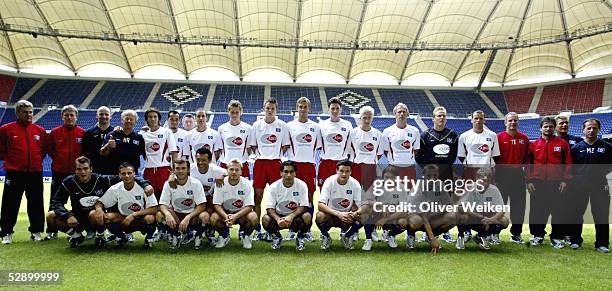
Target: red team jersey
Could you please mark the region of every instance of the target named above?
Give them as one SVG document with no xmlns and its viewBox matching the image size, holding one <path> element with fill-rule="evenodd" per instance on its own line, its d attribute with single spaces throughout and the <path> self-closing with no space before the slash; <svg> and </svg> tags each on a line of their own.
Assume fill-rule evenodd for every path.
<svg viewBox="0 0 612 291">
<path fill-rule="evenodd" d="M 497 134 L 498 141 L 500 150 L 500 155 L 497 161 L 498 164 L 514 165 L 518 165 L 527 163 L 528 152 L 529 148 L 529 140 L 527 136 L 519 132 L 514 136 L 511 135 L 504 131 Z"/>
</svg>

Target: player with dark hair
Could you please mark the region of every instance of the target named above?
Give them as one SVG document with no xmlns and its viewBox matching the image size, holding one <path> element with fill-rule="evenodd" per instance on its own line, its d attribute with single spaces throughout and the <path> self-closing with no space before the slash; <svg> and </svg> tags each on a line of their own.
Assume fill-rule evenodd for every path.
<svg viewBox="0 0 612 291">
<path fill-rule="evenodd" d="M 185 129 L 179 128 L 180 120 L 180 113 L 175 110 L 169 110 L 168 115 L 167 123 L 168 127 L 172 132 L 175 139 L 176 144 L 178 152 L 177 153 L 177 158 L 189 157 L 189 150 L 186 144 L 186 138 L 188 133 Z M 165 159 L 169 159 L 170 157 L 169 152 Z"/>
<path fill-rule="evenodd" d="M 261 215 L 261 203 L 263 199 L 264 190 L 267 185 L 271 184 L 280 178 L 280 174 L 277 170 L 281 163 L 281 157 L 288 149 L 290 145 L 290 131 L 286 123 L 276 117 L 277 107 L 276 99 L 271 98 L 264 101 L 264 105 L 265 117 L 255 122 L 252 127 L 249 138 L 249 143 L 252 151 L 256 156 L 253 171 L 253 178 L 254 196 L 255 202 L 254 207 L 257 214 L 258 220 Z M 261 231 L 261 225 L 257 224 L 254 240 L 258 240 L 268 238 Z"/>
<path fill-rule="evenodd" d="M 545 229 L 549 216 L 552 216 L 551 220 L 552 230 L 550 236 L 552 248 L 559 249 L 564 247 L 563 239 L 567 232 L 566 228 L 559 223 L 563 217 L 562 208 L 567 199 L 564 195 L 567 189 L 567 183 L 571 177 L 571 171 L 572 157 L 569 145 L 566 141 L 554 135 L 556 124 L 555 119 L 551 117 L 545 117 L 540 121 L 541 137 L 530 143 L 528 155 L 529 163 L 527 170 L 527 188 L 530 194 L 530 231 L 532 235 L 529 245 L 538 246 L 542 244 L 546 233 Z"/>
<path fill-rule="evenodd" d="M 229 243 L 230 237 L 230 228 L 235 224 L 240 224 L 240 229 L 244 234 L 242 241 L 243 248 L 248 249 L 252 249 L 252 244 L 250 236 L 258 222 L 258 216 L 253 210 L 255 202 L 254 200 L 253 189 L 249 180 L 241 176 L 242 164 L 241 160 L 233 160 L 228 163 L 228 176 L 224 178 L 223 186 L 215 188 L 213 199 L 214 208 L 215 212 L 211 215 L 210 224 L 220 235 L 215 247 L 218 248 L 224 248 Z"/>
<path fill-rule="evenodd" d="M 589 202 L 595 226 L 595 249 L 602 253 L 609 253 L 609 229 L 610 197 L 606 175 L 611 170 L 612 158 L 612 145 L 598 138 L 602 123 L 596 118 L 588 118 L 583 123 L 584 140 L 577 143 L 572 147 L 573 173 L 573 180 L 569 187 L 573 189 L 568 205 L 572 213 L 572 223 L 569 227 L 570 229 L 571 249 L 579 249 L 583 241 L 582 237 L 583 217 Z"/>
<path fill-rule="evenodd" d="M 305 235 L 310 229 L 312 221 L 312 215 L 307 211 L 310 204 L 307 184 L 300 179 L 296 178 L 298 169 L 295 162 L 291 161 L 286 161 L 281 164 L 280 172 L 281 178 L 269 186 L 266 204 L 267 213 L 262 217 L 262 224 L 264 228 L 272 237 L 272 249 L 279 249 L 282 242 L 281 229 L 289 229 L 297 233 L 296 244 L 297 251 L 303 251 L 305 247 L 304 243 L 305 239 Z"/>
<path fill-rule="evenodd" d="M 186 138 L 186 144 L 190 150 L 189 157 L 190 155 L 190 161 L 195 162 L 196 151 L 201 148 L 207 148 L 213 153 L 212 162 L 215 163 L 220 156 L 222 147 L 219 133 L 207 125 L 207 116 L 206 112 L 202 107 L 196 111 L 196 128 L 190 131 Z"/>
<path fill-rule="evenodd" d="M 152 248 L 153 241 L 153 237 L 155 230 L 155 215 L 158 209 L 158 202 L 153 194 L 147 195 L 142 187 L 134 182 L 135 170 L 134 166 L 124 161 L 119 167 L 119 171 L 122 181 L 110 187 L 96 202 L 94 216 L 97 221 L 103 220 L 108 229 L 116 238 L 117 245 L 121 247 L 127 243 L 128 239 L 125 233 L 130 233 L 138 230 L 146 234 L 144 245 L 145 248 Z"/>
<path fill-rule="evenodd" d="M 360 218 L 363 210 L 361 207 L 361 186 L 357 180 L 351 176 L 352 166 L 352 162 L 348 160 L 338 161 L 336 168 L 337 174 L 330 176 L 324 183 L 321 190 L 316 217 L 316 223 L 321 232 L 321 250 L 329 250 L 331 246 L 331 238 L 328 231 L 333 227 L 339 227 L 343 232 L 341 239 L 345 249 L 353 249 L 353 235 L 356 234 L 361 226 Z"/>
<path fill-rule="evenodd" d="M 170 187 L 169 182 L 165 182 L 159 203 L 160 206 L 156 216 L 158 223 L 163 223 L 170 235 L 170 245 L 171 249 L 176 249 L 179 245 L 179 236 L 183 240 L 182 243 L 187 244 L 187 233 L 195 231 L 194 245 L 195 249 L 200 249 L 202 234 L 208 226 L 210 217 L 208 212 L 206 212 L 206 197 L 201 183 L 196 179 L 189 176 L 190 164 L 188 160 L 181 158 L 174 161 L 173 173 L 176 177 L 176 187 Z"/>
<path fill-rule="evenodd" d="M 47 214 L 47 223 L 70 235 L 69 242 L 71 247 L 78 247 L 86 239 L 81 235 L 84 230 L 95 232 L 96 236 L 95 243 L 96 247 L 101 248 L 105 246 L 106 240 L 104 237 L 105 226 L 103 217 L 95 216 L 95 211 L 94 206 L 97 200 L 114 184 L 121 182 L 121 177 L 114 175 L 102 175 L 93 172 L 90 159 L 82 155 L 75 160 L 75 174 L 69 176 L 64 179 L 57 192 L 53 193 L 50 206 L 50 210 Z M 137 176 L 134 179 L 136 183 L 142 187 L 147 195 L 153 195 L 154 191 L 147 181 Z M 65 205 L 68 201 L 70 198 L 71 210 L 68 210 Z"/>
<path fill-rule="evenodd" d="M 159 199 L 165 183 L 170 175 L 172 170 L 170 166 L 172 161 L 176 160 L 178 150 L 175 138 L 171 130 L 167 128 L 161 127 L 161 113 L 156 108 L 152 108 L 145 111 L 145 119 L 149 130 L 140 132 L 145 142 L 146 157 L 145 166 L 143 177 L 150 181 L 155 191 L 156 198 Z"/>
<path fill-rule="evenodd" d="M 182 119 L 182 125 L 184 130 L 188 132 L 194 129 L 195 127 L 195 119 L 193 115 L 189 113 L 188 113 L 184 115 Z"/>
<path fill-rule="evenodd" d="M 500 155 L 497 161 L 496 172 L 496 183 L 506 204 L 510 198 L 510 216 L 512 223 L 510 230 L 511 236 L 510 241 L 519 244 L 523 244 L 524 242 L 521 236 L 526 205 L 526 195 L 525 174 L 522 167 L 527 163 L 528 156 L 529 140 L 526 135 L 518 131 L 519 127 L 519 118 L 518 114 L 514 112 L 510 112 L 505 117 L 505 122 L 506 130 L 497 134 L 500 150 Z M 496 234 L 491 236 L 494 242 L 499 242 L 499 238 Z"/>
<path fill-rule="evenodd" d="M 320 188 L 326 179 L 331 176 L 336 174 L 336 166 L 337 162 L 348 158 L 347 147 L 349 143 L 349 136 L 350 132 L 353 128 L 351 123 L 344 119 L 340 118 L 342 111 L 342 103 L 340 99 L 336 97 L 332 97 L 328 102 L 330 118 L 323 120 L 318 123 L 322 136 L 321 159 L 319 163 L 318 172 L 318 184 Z"/>
</svg>

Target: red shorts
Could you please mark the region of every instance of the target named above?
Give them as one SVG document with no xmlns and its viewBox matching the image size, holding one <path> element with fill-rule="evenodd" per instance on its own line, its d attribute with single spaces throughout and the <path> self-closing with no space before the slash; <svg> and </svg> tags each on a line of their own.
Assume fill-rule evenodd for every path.
<svg viewBox="0 0 612 291">
<path fill-rule="evenodd" d="M 325 160 L 321 159 L 319 164 L 318 181 L 318 185 L 321 187 L 327 178 L 337 173 L 336 168 L 338 161 L 334 160 Z"/>
<path fill-rule="evenodd" d="M 267 160 L 261 159 L 255 161 L 253 173 L 253 189 L 264 189 L 267 184 L 271 184 L 280 178 L 280 167 L 281 163 L 280 159 L 276 160 Z"/>
<path fill-rule="evenodd" d="M 362 188 L 366 190 L 370 188 L 377 177 L 377 164 L 367 164 L 353 163 L 351 176 L 357 180 L 361 184 Z"/>
<path fill-rule="evenodd" d="M 405 166 L 403 167 L 395 166 L 398 172 L 398 176 L 402 178 L 403 180 L 403 177 L 407 177 L 409 179 L 416 179 L 416 167 L 414 166 Z"/>
<path fill-rule="evenodd" d="M 316 174 L 315 165 L 311 163 L 300 162 L 296 162 L 297 171 L 296 176 L 299 179 L 305 182 L 308 188 L 308 190 L 309 194 L 315 192 L 316 188 L 315 184 Z"/>
<path fill-rule="evenodd" d="M 163 189 L 164 184 L 168 179 L 171 173 L 171 168 L 168 166 L 164 167 L 150 168 L 145 168 L 143 175 L 144 178 L 149 181 L 150 184 L 153 188 L 158 201 L 160 196 Z"/>
<path fill-rule="evenodd" d="M 242 165 L 242 172 L 241 176 L 246 178 L 249 179 L 250 179 L 249 165 L 248 162 L 244 162 Z M 226 164 L 221 162 L 220 165 L 221 168 L 227 169 L 227 165 Z"/>
</svg>

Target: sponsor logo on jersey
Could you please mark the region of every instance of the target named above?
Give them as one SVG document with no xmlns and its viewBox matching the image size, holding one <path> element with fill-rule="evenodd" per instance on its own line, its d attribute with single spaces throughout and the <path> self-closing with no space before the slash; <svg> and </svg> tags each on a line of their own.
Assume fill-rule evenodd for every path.
<svg viewBox="0 0 612 291">
<path fill-rule="evenodd" d="M 605 148 L 597 148 L 597 152 L 600 153 L 605 153 Z"/>
<path fill-rule="evenodd" d="M 296 202 L 292 201 L 291 201 L 285 205 L 286 208 L 291 210 L 293 211 L 298 208 L 298 204 Z"/>
<path fill-rule="evenodd" d="M 163 134 L 159 134 L 158 136 L 157 134 L 157 138 L 164 138 L 164 135 Z"/>
<path fill-rule="evenodd" d="M 348 208 L 350 206 L 351 202 L 349 199 L 343 199 L 338 202 L 338 205 L 343 208 Z"/>
<path fill-rule="evenodd" d="M 521 139 L 519 140 L 519 144 L 525 144 L 525 140 Z"/>
<path fill-rule="evenodd" d="M 435 145 L 433 148 L 434 153 L 441 155 L 445 155 L 449 154 L 450 150 L 450 146 L 446 144 L 437 144 L 439 145 Z"/>
<path fill-rule="evenodd" d="M 239 208 L 239 209 L 243 207 L 243 200 L 239 199 L 238 199 L 236 200 L 231 204 L 235 207 L 238 208 Z"/>
<path fill-rule="evenodd" d="M 243 139 L 240 137 L 231 137 L 229 138 L 228 139 L 230 144 L 233 144 L 237 146 L 241 146 L 243 143 Z"/>
<path fill-rule="evenodd" d="M 209 136 L 211 135 L 207 136 L 208 139 L 212 140 L 213 138 L 213 136 Z"/>
<path fill-rule="evenodd" d="M 148 148 L 154 152 L 158 151 L 161 147 L 159 143 L 155 142 L 153 143 L 149 146 L 150 147 Z"/>
<path fill-rule="evenodd" d="M 183 205 L 189 207 L 191 207 L 194 202 L 193 199 L 185 199 L 180 203 Z"/>
<path fill-rule="evenodd" d="M 307 133 L 302 133 L 297 136 L 297 141 L 301 143 L 308 143 L 312 142 L 313 138 L 311 134 Z"/>
<path fill-rule="evenodd" d="M 330 134 L 326 136 L 326 141 L 331 144 L 340 143 L 343 141 L 343 136 L 340 134 Z"/>
<path fill-rule="evenodd" d="M 399 149 L 403 148 L 409 150 L 407 149 L 411 149 L 411 142 L 408 140 L 406 140 L 402 141 L 400 140 L 396 142 L 396 148 L 400 148 Z"/>
<path fill-rule="evenodd" d="M 200 148 L 204 148 L 210 150 L 211 150 L 211 148 L 209 144 L 199 144 L 194 147 L 196 149 Z"/>
<path fill-rule="evenodd" d="M 140 205 L 136 203 L 132 203 L 127 209 L 133 212 L 137 212 L 141 210 L 141 206 Z"/>
<path fill-rule="evenodd" d="M 488 153 L 489 151 L 489 146 L 486 144 L 484 144 L 480 146 L 479 145 L 478 150 L 479 150 L 484 153 Z"/>
<path fill-rule="evenodd" d="M 267 144 L 273 144 L 277 142 L 277 136 L 273 134 L 266 134 L 261 137 L 261 139 L 262 143 Z"/>
<path fill-rule="evenodd" d="M 348 189 L 346 191 L 347 196 L 348 195 L 352 195 L 352 190 Z"/>
<path fill-rule="evenodd" d="M 362 142 L 360 145 L 360 151 L 365 152 L 371 152 L 373 151 L 375 147 L 374 144 L 367 142 Z"/>
<path fill-rule="evenodd" d="M 79 199 L 79 203 L 84 207 L 91 207 L 95 205 L 99 198 L 98 196 L 89 196 Z"/>
</svg>

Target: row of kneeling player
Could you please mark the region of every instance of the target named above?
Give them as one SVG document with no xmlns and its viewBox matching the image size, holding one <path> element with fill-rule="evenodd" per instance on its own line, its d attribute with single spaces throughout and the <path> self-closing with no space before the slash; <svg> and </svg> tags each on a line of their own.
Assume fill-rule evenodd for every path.
<svg viewBox="0 0 612 291">
<path fill-rule="evenodd" d="M 144 247 L 150 248 L 156 240 L 166 237 L 172 249 L 192 241 L 196 249 L 201 248 L 203 240 L 217 248 L 226 247 L 230 240 L 230 229 L 237 223 L 243 248 L 252 248 L 251 235 L 258 221 L 254 208 L 254 194 L 250 181 L 241 176 L 242 164 L 239 160 L 230 162 L 226 173 L 220 171 L 218 176 L 203 177 L 207 185 L 190 174 L 190 162 L 183 159 L 174 160 L 174 173 L 165 184 L 159 202 L 155 197 L 149 182 L 136 176 L 133 165 L 125 163 L 120 168 L 118 177 L 92 173 L 89 158 L 81 157 L 76 160 L 75 174 L 65 179 L 55 196 L 47 220 L 69 235 L 70 247 L 77 247 L 85 241 L 84 231 L 89 231 L 95 238 L 95 245 L 101 249 L 110 239 L 104 236 L 107 229 L 111 234 L 111 239 L 120 247 L 129 241 L 127 234 L 136 231 L 145 233 Z M 489 241 L 499 242 L 498 234 L 509 224 L 504 212 L 478 212 L 469 207 L 456 207 L 457 211 L 427 211 L 418 205 L 447 205 L 470 203 L 474 205 L 504 205 L 501 195 L 495 186 L 488 183 L 491 173 L 487 168 L 478 172 L 479 178 L 485 182 L 483 191 L 473 191 L 461 196 L 442 191 L 417 191 L 413 196 L 406 191 L 386 192 L 379 197 L 370 192 L 362 192 L 359 182 L 351 176 L 352 162 L 346 160 L 336 163 L 336 173 L 324 182 L 319 200 L 315 221 L 321 231 L 321 249 L 328 250 L 331 246 L 330 228 L 337 227 L 342 230 L 341 240 L 344 247 L 351 250 L 360 227 L 365 226 L 366 237 L 370 238 L 375 227 L 385 229 L 388 245 L 393 248 L 397 247 L 395 236 L 406 230 L 408 248 L 414 248 L 416 231 L 425 232 L 433 253 L 441 249 L 436 237 L 457 225 L 477 231 L 474 241 L 483 249 L 489 249 Z M 262 225 L 271 235 L 272 249 L 279 249 L 283 241 L 280 230 L 289 229 L 298 234 L 295 242 L 297 250 L 305 250 L 304 236 L 312 224 L 313 216 L 308 211 L 309 200 L 307 185 L 296 177 L 297 169 L 294 161 L 284 161 L 280 168 L 281 179 L 271 184 L 265 203 L 266 213 L 262 219 Z M 417 205 L 400 212 L 378 211 L 377 203 L 388 205 Z M 423 168 L 426 180 L 438 180 L 439 170 L 434 164 Z M 384 178 L 393 182 L 398 175 L 397 169 L 391 165 L 384 170 Z M 371 239 L 367 239 L 362 248 L 369 251 L 372 247 Z M 457 248 L 464 248 L 465 239 L 459 238 Z M 64 208 L 69 198 L 71 202 L 71 210 Z M 210 151 L 203 151 L 204 156 L 210 157 Z"/>
</svg>

